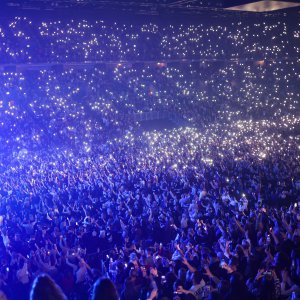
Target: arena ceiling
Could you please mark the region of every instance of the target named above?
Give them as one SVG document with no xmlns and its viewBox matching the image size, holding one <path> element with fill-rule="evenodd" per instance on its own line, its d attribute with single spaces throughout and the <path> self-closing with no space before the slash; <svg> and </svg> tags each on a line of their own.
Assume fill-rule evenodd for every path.
<svg viewBox="0 0 300 300">
<path fill-rule="evenodd" d="M 81 8 L 97 10 L 106 10 L 129 11 L 148 14 L 157 14 L 161 12 L 187 12 L 194 13 L 206 11 L 235 11 L 258 12 L 265 12 L 281 10 L 289 10 L 300 7 L 300 0 L 296 0 L 288 1 L 284 0 L 280 1 L 274 0 L 257 1 L 241 0 L 54 0 L 1 0 L 2 5 L 9 8 L 25 10 L 53 10 L 60 9 Z"/>
</svg>

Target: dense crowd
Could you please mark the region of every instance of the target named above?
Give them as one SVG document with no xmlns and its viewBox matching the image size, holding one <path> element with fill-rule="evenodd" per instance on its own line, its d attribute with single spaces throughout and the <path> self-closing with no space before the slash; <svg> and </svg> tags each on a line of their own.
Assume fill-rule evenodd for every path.
<svg viewBox="0 0 300 300">
<path fill-rule="evenodd" d="M 4 172 L 1 176 L 1 233 L 2 237 L 1 254 L 2 259 L 1 288 L 13 299 L 24 298 L 32 279 L 41 272 L 49 273 L 62 288 L 68 298 L 87 299 L 92 283 L 100 276 L 108 276 L 113 280 L 122 299 L 145 299 L 152 296 L 181 299 L 183 294 L 194 293 L 199 299 L 211 293 L 222 300 L 221 295 L 234 299 L 236 293 L 261 299 L 286 299 L 294 292 L 298 293 L 299 267 L 299 213 L 298 209 L 299 193 L 299 138 L 291 136 L 287 139 L 277 133 L 277 124 L 267 121 L 257 122 L 239 122 L 234 126 L 226 128 L 213 125 L 203 132 L 193 128 L 184 128 L 160 132 L 148 132 L 138 137 L 129 132 L 121 138 L 115 139 L 88 153 L 75 153 L 75 149 L 53 149 L 49 151 L 29 151 L 10 161 L 3 161 Z"/>
<path fill-rule="evenodd" d="M 92 145 L 106 141 L 108 137 L 117 135 L 130 128 L 138 129 L 140 125 L 133 121 L 136 115 L 141 115 L 148 112 L 172 112 L 185 120 L 192 126 L 203 128 L 211 123 L 218 122 L 228 124 L 241 120 L 252 120 L 271 119 L 278 123 L 283 118 L 282 130 L 291 130 L 299 124 L 299 63 L 292 61 L 286 62 L 240 62 L 236 63 L 224 62 L 206 63 L 204 67 L 198 64 L 152 65 L 139 64 L 135 66 L 121 64 L 114 66 L 97 66 L 90 68 L 68 68 L 64 70 L 49 70 L 14 72 L 5 72 L 0 75 L 1 88 L 0 95 L 0 149 L 18 152 L 27 148 L 28 140 L 32 149 L 47 145 L 73 145 L 79 148 L 83 143 L 86 149 L 90 149 Z"/>
<path fill-rule="evenodd" d="M 299 24 L 290 22 L 289 18 L 265 18 L 265 22 L 251 19 L 246 22 L 226 20 L 225 18 L 207 21 L 203 20 L 198 24 L 174 24 L 174 22 L 162 24 L 147 21 L 141 24 L 126 24 L 118 22 L 112 22 L 101 20 L 79 20 L 73 19 L 40 21 L 26 17 L 16 17 L 12 19 L 4 19 L 0 24 L 0 51 L 1 63 L 85 61 L 103 61 L 168 59 L 233 58 L 241 57 L 248 58 L 263 58 L 296 57 L 299 50 L 297 43 L 299 36 Z M 15 47 L 16 43 L 20 47 Z"/>
<path fill-rule="evenodd" d="M 109 24 L 101 21 L 56 21 L 37 24 L 23 17 L 0 26 L 1 62 L 110 60 L 129 59 L 138 60 L 163 58 L 236 57 L 260 56 L 260 50 L 278 60 L 230 61 L 134 63 L 70 67 L 66 65 L 63 70 L 44 68 L 34 71 L 1 72 L 0 77 L 0 193 L 0 288 L 9 299 L 27 299 L 32 284 L 31 299 L 46 299 L 51 293 L 58 299 L 104 299 L 101 293 L 111 294 L 106 299 L 279 299 L 295 299 L 300 296 L 300 225 L 299 61 L 292 59 L 286 61 L 279 58 L 297 52 L 298 30 L 287 35 L 285 23 L 229 26 L 175 25 L 163 27 L 151 24 L 141 26 Z M 173 113 L 188 122 L 189 126 L 157 131 L 144 131 L 141 122 L 134 122 L 136 116 L 156 111 Z"/>
</svg>

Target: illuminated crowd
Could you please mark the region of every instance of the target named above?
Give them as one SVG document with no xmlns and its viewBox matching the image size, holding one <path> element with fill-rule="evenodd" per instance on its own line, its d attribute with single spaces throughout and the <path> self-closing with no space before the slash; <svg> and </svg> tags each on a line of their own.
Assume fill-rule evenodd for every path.
<svg viewBox="0 0 300 300">
<path fill-rule="evenodd" d="M 297 43 L 299 36 L 299 24 L 290 24 L 287 16 L 285 19 L 271 18 L 265 18 L 265 22 L 250 19 L 248 22 L 232 21 L 223 18 L 209 21 L 202 20 L 200 24 L 183 24 L 146 22 L 139 24 L 125 24 L 121 22 L 111 22 L 103 20 L 79 20 L 73 19 L 46 21 L 40 21 L 26 17 L 16 17 L 12 19 L 4 19 L 0 24 L 0 51 L 1 63 L 45 62 L 88 61 L 175 59 L 224 58 L 261 58 L 296 57 L 299 50 Z"/>
<path fill-rule="evenodd" d="M 27 299 L 32 285 L 32 294 L 41 293 L 35 299 L 45 299 L 50 288 L 57 293 L 57 299 L 94 299 L 109 286 L 110 295 L 107 299 L 260 299 L 297 299 L 300 295 L 300 159 L 299 114 L 300 78 L 299 61 L 291 57 L 298 52 L 299 31 L 288 32 L 285 23 L 269 25 L 263 23 L 248 25 L 241 22 L 222 26 L 186 25 L 121 25 L 99 21 L 58 21 L 37 23 L 23 17 L 0 26 L 0 62 L 105 61 L 134 60 L 140 63 L 123 62 L 89 65 L 68 65 L 55 69 L 44 66 L 38 70 L 4 71 L 0 74 L 0 229 L 0 288 L 9 299 Z M 173 113 L 174 129 L 144 130 L 143 116 L 154 113 Z M 259 57 L 261 52 L 275 60 L 231 60 L 193 62 L 149 61 L 155 59 Z M 185 122 L 184 126 L 176 126 L 176 118 Z M 289 53 L 291 60 L 283 59 Z"/>
<path fill-rule="evenodd" d="M 189 64 L 172 66 L 157 64 L 146 65 L 140 64 L 134 67 L 124 64 L 112 66 L 97 66 L 90 68 L 69 68 L 65 70 L 52 70 L 46 69 L 37 71 L 5 72 L 0 75 L 1 88 L 0 95 L 0 150 L 18 151 L 33 147 L 37 149 L 46 145 L 75 146 L 79 149 L 82 144 L 88 150 L 95 144 L 106 141 L 108 137 L 120 135 L 130 128 L 138 129 L 141 125 L 134 121 L 137 116 L 152 112 L 170 112 L 184 120 L 192 127 L 202 128 L 215 123 L 229 124 L 241 120 L 272 120 L 285 130 L 293 130 L 299 123 L 299 62 L 261 62 L 220 63 L 208 63 L 204 66 Z"/>
</svg>

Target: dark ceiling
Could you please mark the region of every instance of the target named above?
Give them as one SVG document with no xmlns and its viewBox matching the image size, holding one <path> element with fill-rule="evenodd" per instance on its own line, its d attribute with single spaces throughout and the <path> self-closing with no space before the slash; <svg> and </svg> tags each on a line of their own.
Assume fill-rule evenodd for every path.
<svg viewBox="0 0 300 300">
<path fill-rule="evenodd" d="M 129 12 L 134 12 L 142 14 L 158 14 L 166 12 L 177 12 L 194 13 L 206 11 L 223 11 L 231 7 L 256 2 L 255 0 L 250 1 L 248 0 L 54 0 L 1 0 L 2 7 L 17 10 L 49 10 L 72 9 L 82 9 L 105 10 Z M 300 0 L 291 0 L 289 1 L 283 0 L 279 2 L 292 2 L 300 4 Z M 265 1 L 260 1 L 266 3 L 274 3 L 279 1 L 276 0 L 269 0 Z"/>
</svg>

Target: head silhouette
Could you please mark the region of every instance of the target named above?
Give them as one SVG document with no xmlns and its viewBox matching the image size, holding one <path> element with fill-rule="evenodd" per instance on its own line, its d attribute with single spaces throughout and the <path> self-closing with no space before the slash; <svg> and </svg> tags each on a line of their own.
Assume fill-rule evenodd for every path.
<svg viewBox="0 0 300 300">
<path fill-rule="evenodd" d="M 64 300 L 68 299 L 66 297 L 59 286 L 55 283 L 51 277 L 45 274 L 42 274 L 35 278 L 35 279 L 32 285 L 31 291 L 30 294 L 30 300 Z"/>
<path fill-rule="evenodd" d="M 115 287 L 113 283 L 110 279 L 106 278 L 99 278 L 95 283 L 93 287 L 93 289 L 91 297 L 92 300 L 118 300 L 118 295 Z"/>
</svg>

